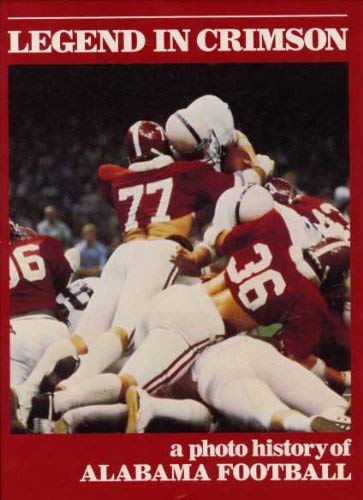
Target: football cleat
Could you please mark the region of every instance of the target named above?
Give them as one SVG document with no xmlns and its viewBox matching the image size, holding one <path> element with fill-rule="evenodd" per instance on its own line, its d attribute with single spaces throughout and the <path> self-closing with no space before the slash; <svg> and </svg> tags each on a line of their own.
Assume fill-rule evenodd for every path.
<svg viewBox="0 0 363 500">
<path fill-rule="evenodd" d="M 32 398 L 32 406 L 30 414 L 28 420 L 28 427 L 33 430 L 34 426 L 34 421 L 36 418 L 52 420 L 56 420 L 60 418 L 60 414 L 55 413 L 54 408 L 54 393 L 47 393 L 38 395 Z"/>
<path fill-rule="evenodd" d="M 128 413 L 126 429 L 125 433 L 144 433 L 147 426 L 154 417 L 153 408 L 151 402 L 151 398 L 146 391 L 136 386 L 130 386 L 126 393 L 126 401 Z"/>
<path fill-rule="evenodd" d="M 322 416 L 314 417 L 311 423 L 311 427 L 313 432 L 347 432 L 351 430 L 351 421 L 350 417 L 346 416 L 338 416 L 334 419 L 330 419 Z"/>
<path fill-rule="evenodd" d="M 44 376 L 42 380 L 40 385 L 39 392 L 42 393 L 54 392 L 56 388 L 60 382 L 68 378 L 76 372 L 79 367 L 80 363 L 80 358 L 77 356 L 69 356 L 59 360 L 56 364 L 52 372 Z"/>
</svg>

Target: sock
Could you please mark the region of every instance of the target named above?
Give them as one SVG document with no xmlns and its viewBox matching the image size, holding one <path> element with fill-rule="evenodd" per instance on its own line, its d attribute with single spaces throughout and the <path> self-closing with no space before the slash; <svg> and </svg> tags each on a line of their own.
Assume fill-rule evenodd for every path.
<svg viewBox="0 0 363 500">
<path fill-rule="evenodd" d="M 114 333 L 108 330 L 108 332 L 101 334 L 89 348 L 88 353 L 81 358 L 81 363 L 79 369 L 69 378 L 61 383 L 60 386 L 63 389 L 67 389 L 91 377 L 101 373 L 110 365 L 120 358 L 122 351 L 122 346 L 120 338 Z"/>
<path fill-rule="evenodd" d="M 350 388 L 351 386 L 351 372 L 350 370 L 348 371 L 341 371 L 340 373 L 344 381 L 344 384 L 346 388 Z"/>
<path fill-rule="evenodd" d="M 300 412 L 293 410 L 291 410 L 286 412 L 282 419 L 282 424 L 285 431 L 300 432 L 311 432 L 311 425 L 312 417 L 307 417 Z"/>
<path fill-rule="evenodd" d="M 213 418 L 211 413 L 206 406 L 199 402 L 191 399 L 181 400 L 158 398 L 152 398 L 154 402 L 154 417 L 169 418 L 179 422 L 190 424 L 194 426 L 209 430 L 209 428 Z"/>
<path fill-rule="evenodd" d="M 106 424 L 110 430 L 120 431 L 120 425 L 123 419 L 125 419 L 127 415 L 127 405 L 120 403 L 119 404 L 86 406 L 67 411 L 61 418 L 67 423 L 69 432 L 71 433 L 75 432 L 78 426 L 83 425 L 87 426 L 94 424 Z"/>
<path fill-rule="evenodd" d="M 68 339 L 62 340 L 51 345 L 45 352 L 35 367 L 25 383 L 20 386 L 19 389 L 34 394 L 38 393 L 40 384 L 44 376 L 52 371 L 57 361 L 65 357 L 75 355 L 77 354 L 74 344 Z"/>
<path fill-rule="evenodd" d="M 325 362 L 321 359 L 320 358 L 316 358 L 316 363 L 310 369 L 310 371 L 316 375 L 318 377 L 325 382 L 326 382 L 326 366 Z"/>
<path fill-rule="evenodd" d="M 73 408 L 90 405 L 118 403 L 119 402 L 121 387 L 121 381 L 117 375 L 107 373 L 98 375 L 87 380 L 64 391 L 59 391 L 54 393 L 54 408 L 55 412 L 63 413 Z"/>
</svg>

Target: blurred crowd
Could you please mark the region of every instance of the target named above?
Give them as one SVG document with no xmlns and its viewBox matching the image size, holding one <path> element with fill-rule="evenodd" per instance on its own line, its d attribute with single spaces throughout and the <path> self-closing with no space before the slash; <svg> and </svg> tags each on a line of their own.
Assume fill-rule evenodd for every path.
<svg viewBox="0 0 363 500">
<path fill-rule="evenodd" d="M 349 200 L 348 175 L 348 149 L 346 70 L 340 65 L 297 65 L 243 65 L 230 65 L 227 73 L 223 73 L 211 65 L 198 66 L 191 88 L 187 89 L 186 82 L 190 82 L 190 69 L 186 65 L 166 66 L 160 69 L 153 66 L 126 67 L 118 66 L 104 67 L 44 68 L 36 70 L 29 68 L 14 68 L 10 80 L 10 213 L 19 223 L 31 226 L 46 234 L 59 231 L 64 245 L 68 247 L 85 240 L 91 225 L 98 241 L 105 246 L 106 257 L 120 242 L 116 217 L 100 196 L 96 167 L 105 162 L 125 163 L 122 147 L 123 134 L 131 123 L 139 119 L 152 119 L 164 125 L 170 113 L 186 105 L 195 97 L 208 92 L 217 94 L 229 103 L 235 118 L 236 126 L 247 135 L 257 151 L 271 156 L 276 161 L 276 174 L 285 177 L 303 191 L 332 201 L 348 214 Z M 183 96 L 179 91 L 180 87 L 186 89 Z M 226 90 L 226 74 L 230 77 Z"/>
</svg>

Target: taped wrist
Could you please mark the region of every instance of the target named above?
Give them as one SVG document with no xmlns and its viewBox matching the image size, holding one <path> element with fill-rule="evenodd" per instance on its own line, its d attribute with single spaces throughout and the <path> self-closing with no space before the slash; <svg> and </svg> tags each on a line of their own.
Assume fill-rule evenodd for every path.
<svg viewBox="0 0 363 500">
<path fill-rule="evenodd" d="M 210 248 L 215 249 L 216 241 L 219 235 L 219 234 L 224 230 L 219 227 L 212 225 L 205 231 L 203 238 L 203 242 L 202 242 L 206 247 Z"/>
<path fill-rule="evenodd" d="M 266 176 L 266 178 L 270 177 L 270 176 L 273 172 L 274 167 L 275 163 L 269 156 L 260 154 L 256 155 L 255 165 L 263 170 Z"/>
</svg>

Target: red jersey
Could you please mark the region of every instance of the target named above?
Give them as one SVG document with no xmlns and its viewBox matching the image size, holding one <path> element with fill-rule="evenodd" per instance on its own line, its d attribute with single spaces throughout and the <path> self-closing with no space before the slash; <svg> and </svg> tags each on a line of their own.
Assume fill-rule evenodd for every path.
<svg viewBox="0 0 363 500">
<path fill-rule="evenodd" d="M 297 197 L 290 206 L 292 208 L 302 216 L 305 217 L 320 230 L 321 234 L 326 238 L 332 237 L 348 241 L 350 240 L 350 225 L 344 218 L 340 211 L 331 204 L 313 196 L 303 195 Z"/>
<path fill-rule="evenodd" d="M 65 289 L 72 273 L 71 267 L 64 255 L 63 248 L 60 242 L 52 237 L 44 236 L 35 236 L 24 240 L 18 240 L 11 244 L 10 249 L 10 316 L 19 315 L 42 310 L 57 312 L 56 295 Z"/>
<path fill-rule="evenodd" d="M 317 287 L 299 272 L 292 258 L 292 241 L 284 221 L 280 214 L 273 209 L 266 215 L 255 221 L 238 226 L 231 231 L 223 245 L 226 252 L 232 255 L 225 271 L 225 277 L 227 285 L 238 304 L 260 325 L 269 325 L 275 323 L 283 323 L 282 337 L 286 352 L 299 358 L 303 358 L 310 354 L 320 340 L 325 330 L 329 315 L 329 309 Z"/>
<path fill-rule="evenodd" d="M 161 168 L 138 172 L 131 171 L 125 168 L 114 165 L 103 165 L 99 167 L 99 178 L 102 183 L 103 192 L 107 200 L 117 212 L 122 233 L 137 228 L 146 229 L 150 223 L 169 221 L 193 213 L 210 203 L 215 203 L 221 194 L 235 184 L 235 179 L 232 175 L 216 172 L 212 165 L 199 161 L 178 161 Z"/>
</svg>

